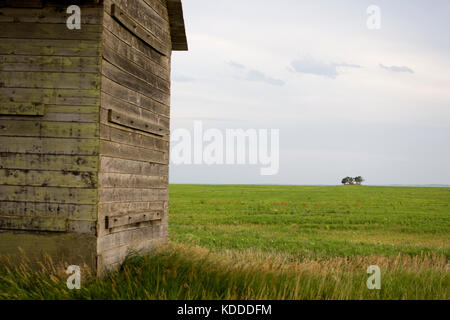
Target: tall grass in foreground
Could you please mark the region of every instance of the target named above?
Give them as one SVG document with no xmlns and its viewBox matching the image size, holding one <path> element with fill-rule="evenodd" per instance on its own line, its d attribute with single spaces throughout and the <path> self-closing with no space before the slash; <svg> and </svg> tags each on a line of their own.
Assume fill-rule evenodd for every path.
<svg viewBox="0 0 450 320">
<path fill-rule="evenodd" d="M 12 268 L 3 263 L 0 267 L 0 298 L 7 299 L 449 299 L 450 286 L 449 263 L 445 257 L 429 255 L 412 257 L 408 255 L 402 255 L 387 257 L 381 255 L 325 258 L 321 259 L 297 261 L 288 255 L 257 252 L 210 251 L 202 247 L 170 244 L 146 256 L 131 257 L 116 271 L 108 274 L 100 280 L 89 274 L 83 279 L 81 290 L 68 290 L 66 286 L 66 275 L 63 268 L 55 266 L 50 260 L 42 264 L 42 272 L 33 271 L 25 264 Z M 367 290 L 366 283 L 368 276 L 365 271 L 369 265 L 378 265 L 382 272 L 382 290 Z"/>
</svg>

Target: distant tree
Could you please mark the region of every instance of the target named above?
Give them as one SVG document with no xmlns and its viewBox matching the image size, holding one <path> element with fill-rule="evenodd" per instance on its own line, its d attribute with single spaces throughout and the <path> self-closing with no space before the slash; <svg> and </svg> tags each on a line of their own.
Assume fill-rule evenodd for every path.
<svg viewBox="0 0 450 320">
<path fill-rule="evenodd" d="M 348 177 L 343 178 L 341 182 L 342 184 L 347 185 L 353 185 L 354 183 L 354 178 L 350 177 L 346 176 Z"/>
<path fill-rule="evenodd" d="M 359 176 L 357 177 L 355 177 L 354 180 L 356 184 L 361 185 L 364 181 L 363 177 Z"/>
</svg>

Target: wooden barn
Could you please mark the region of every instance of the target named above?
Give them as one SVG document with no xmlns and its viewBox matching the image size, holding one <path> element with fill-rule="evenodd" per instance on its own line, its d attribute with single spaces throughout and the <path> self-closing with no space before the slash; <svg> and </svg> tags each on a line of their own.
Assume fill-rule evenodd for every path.
<svg viewBox="0 0 450 320">
<path fill-rule="evenodd" d="M 34 258 L 46 254 L 72 265 L 88 264 L 99 272 L 117 265 L 131 252 L 146 251 L 168 239 L 168 186 L 171 54 L 173 50 L 187 50 L 187 45 L 181 0 L 93 0 L 89 1 L 23 0 L 0 0 L 0 255 L 16 256 L 21 251 Z"/>
</svg>

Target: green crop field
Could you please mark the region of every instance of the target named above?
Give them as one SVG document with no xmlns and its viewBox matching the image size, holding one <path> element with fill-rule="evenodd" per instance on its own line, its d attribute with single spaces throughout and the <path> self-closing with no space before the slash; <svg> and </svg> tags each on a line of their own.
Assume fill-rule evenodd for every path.
<svg viewBox="0 0 450 320">
<path fill-rule="evenodd" d="M 145 257 L 133 256 L 117 271 L 100 280 L 90 277 L 84 278 L 82 290 L 69 291 L 65 285 L 65 273 L 49 263 L 42 272 L 32 272 L 24 265 L 17 268 L 4 266 L 0 271 L 0 298 L 111 299 L 449 299 L 450 285 L 450 188 L 377 187 L 355 186 L 236 186 L 170 185 L 170 243 Z M 369 276 L 366 271 L 370 265 L 379 265 L 381 272 L 381 290 L 369 290 L 365 284 Z"/>
</svg>

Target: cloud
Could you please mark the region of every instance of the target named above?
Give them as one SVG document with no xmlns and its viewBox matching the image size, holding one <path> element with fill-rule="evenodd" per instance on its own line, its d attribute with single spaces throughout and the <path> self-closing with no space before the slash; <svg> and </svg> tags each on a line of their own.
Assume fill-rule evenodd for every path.
<svg viewBox="0 0 450 320">
<path fill-rule="evenodd" d="M 172 80 L 176 82 L 193 82 L 196 80 L 193 78 L 181 75 L 176 75 L 176 74 L 172 76 Z"/>
<path fill-rule="evenodd" d="M 244 79 L 248 81 L 261 82 L 271 85 L 278 86 L 282 86 L 286 83 L 282 80 L 268 76 L 262 72 L 254 69 L 249 69 L 246 74 L 244 78 Z M 232 67 L 240 70 L 243 71 L 247 70 L 247 67 L 242 64 L 239 63 L 234 61 L 230 61 L 226 63 Z"/>
<path fill-rule="evenodd" d="M 338 64 L 333 64 L 337 67 L 341 67 L 356 68 L 362 68 L 362 66 L 355 64 L 342 63 Z"/>
<path fill-rule="evenodd" d="M 261 72 L 257 70 L 249 70 L 247 74 L 247 75 L 246 79 L 250 81 L 263 82 L 271 85 L 278 86 L 282 86 L 286 83 L 285 82 L 279 79 L 273 78 L 269 76 L 268 76 Z"/>
<path fill-rule="evenodd" d="M 360 65 L 344 63 L 326 63 L 315 60 L 311 58 L 305 58 L 301 60 L 295 60 L 291 62 L 291 69 L 289 70 L 299 73 L 309 74 L 328 77 L 334 79 L 339 75 L 338 69 L 339 67 L 352 68 L 362 68 Z"/>
<path fill-rule="evenodd" d="M 411 68 L 404 66 L 386 66 L 382 64 L 379 65 L 379 67 L 389 71 L 395 72 L 399 72 L 414 73 L 414 72 Z"/>
<path fill-rule="evenodd" d="M 234 61 L 230 61 L 226 63 L 228 64 L 228 65 L 235 68 L 240 69 L 245 69 L 245 66 L 241 64 Z"/>
</svg>

